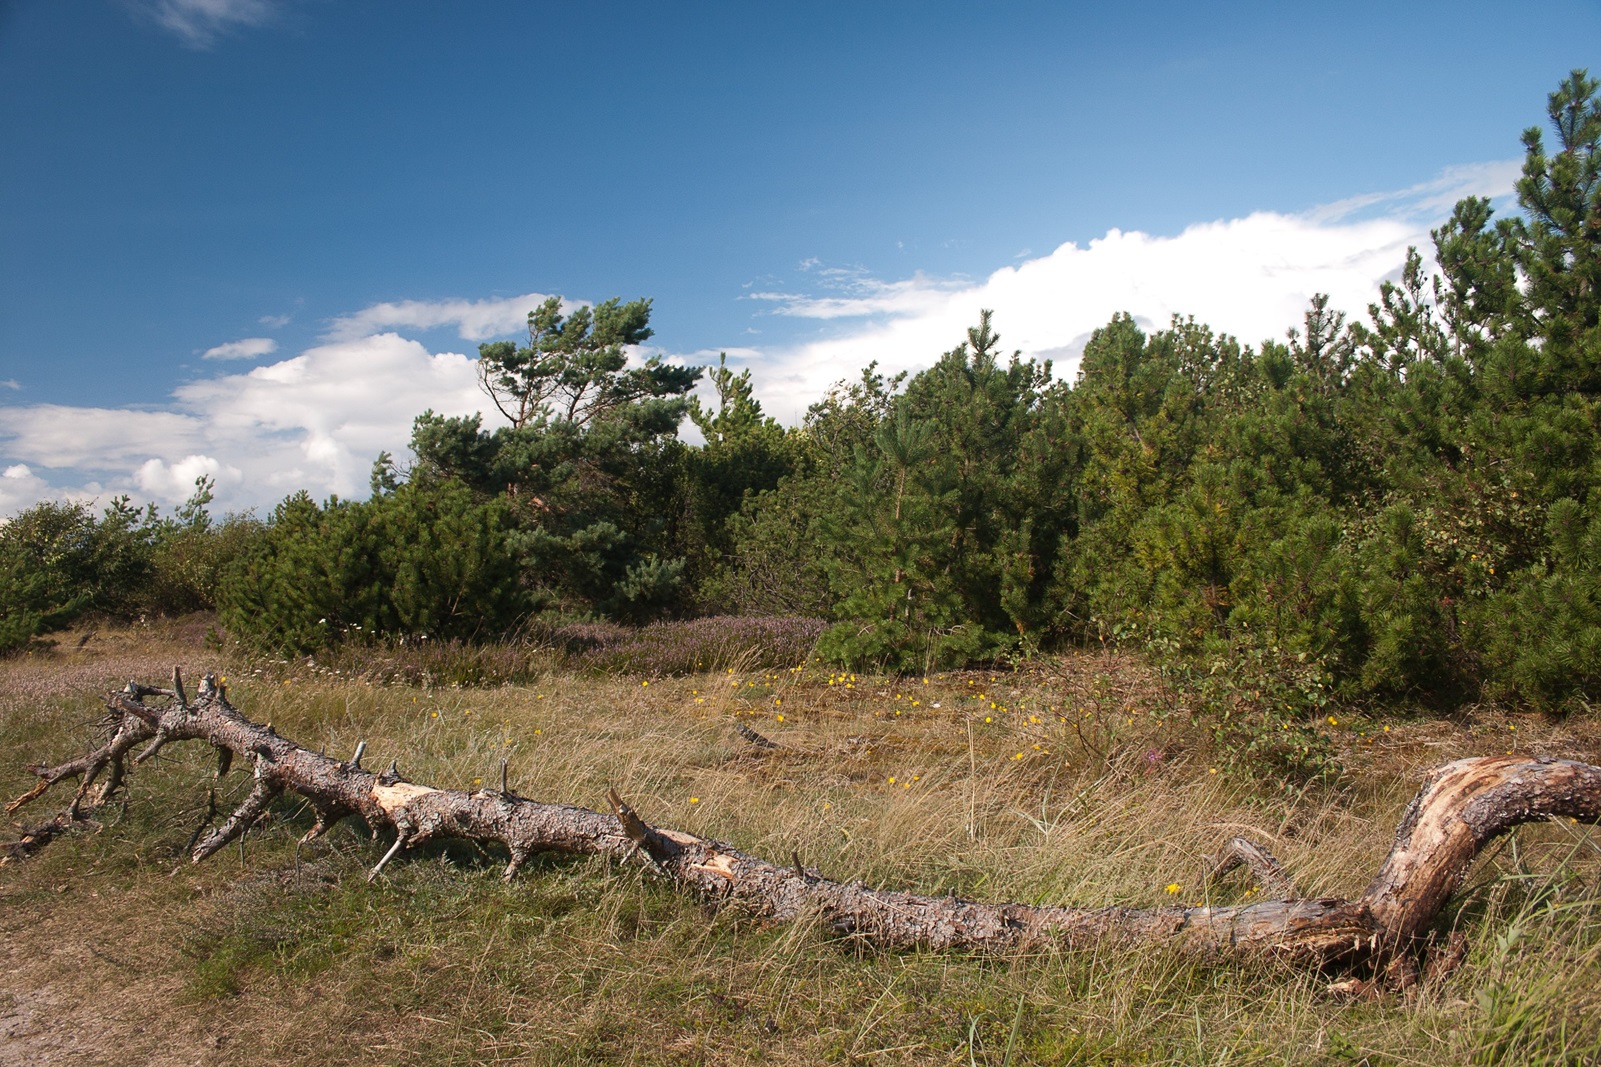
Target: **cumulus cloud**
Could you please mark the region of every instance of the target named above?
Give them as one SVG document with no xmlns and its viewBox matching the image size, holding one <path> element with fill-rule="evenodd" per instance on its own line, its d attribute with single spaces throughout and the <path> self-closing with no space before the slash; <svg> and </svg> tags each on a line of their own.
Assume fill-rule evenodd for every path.
<svg viewBox="0 0 1601 1067">
<path fill-rule="evenodd" d="M 152 458 L 146 461 L 134 472 L 133 481 L 148 497 L 170 501 L 185 499 L 193 492 L 200 478 L 210 478 L 216 488 L 235 487 L 242 479 L 242 472 L 236 467 L 224 464 L 210 456 L 193 454 L 171 464 L 159 458 Z"/>
<path fill-rule="evenodd" d="M 277 12 L 273 0 L 132 0 L 135 10 L 176 36 L 187 46 L 197 49 L 208 49 L 221 37 L 235 30 L 260 26 L 272 20 Z"/>
<path fill-rule="evenodd" d="M 277 351 L 277 342 L 270 338 L 246 338 L 240 340 L 215 346 L 202 353 L 202 358 L 209 360 L 233 360 L 258 358 Z"/>
<path fill-rule="evenodd" d="M 301 488 L 314 495 L 364 496 L 372 461 L 380 451 L 403 452 L 413 417 L 428 408 L 447 415 L 471 414 L 485 407 L 472 361 L 458 353 L 432 354 L 420 343 L 389 333 L 318 346 L 290 359 L 180 386 L 168 411 L 147 411 L 36 405 L 0 408 L 0 454 L 27 473 L 0 489 L 0 507 L 9 511 L 47 497 L 106 495 L 124 491 L 171 506 L 188 498 L 199 475 L 216 478 L 217 508 L 264 507 Z M 62 489 L 46 485 L 34 468 L 64 472 L 79 481 Z"/>
<path fill-rule="evenodd" d="M 383 302 L 333 320 L 324 339 L 335 341 L 349 340 L 387 330 L 410 328 L 421 329 L 455 327 L 463 340 L 482 341 L 514 332 L 526 325 L 527 315 L 547 299 L 548 294 L 531 293 L 498 299 Z"/>
<path fill-rule="evenodd" d="M 1409 245 L 1430 252 L 1429 228 L 1461 195 L 1502 196 L 1510 192 L 1520 164 L 1510 161 L 1453 168 L 1408 189 L 1357 197 L 1300 214 L 1260 212 L 1246 217 L 1195 224 L 1171 237 L 1113 230 L 1086 245 L 1067 242 L 1046 255 L 998 269 L 982 280 L 962 282 L 918 276 L 888 283 L 851 271 L 823 272 L 810 261 L 802 269 L 820 280 L 815 292 L 761 292 L 748 298 L 773 303 L 773 314 L 818 321 L 819 337 L 767 351 L 753 378 L 765 411 L 792 423 L 835 382 L 852 378 L 874 359 L 885 372 L 916 371 L 962 342 L 982 309 L 992 309 L 1004 350 L 1054 361 L 1057 377 L 1073 379 L 1085 342 L 1117 312 L 1127 312 L 1148 329 L 1165 327 L 1174 315 L 1189 316 L 1253 345 L 1299 325 L 1313 294 L 1328 293 L 1334 306 L 1360 316 L 1375 299 L 1380 281 L 1398 277 Z"/>
<path fill-rule="evenodd" d="M 179 411 L 153 411 L 40 404 L 0 408 L 0 455 L 42 468 L 113 470 L 140 463 L 152 455 L 182 455 L 203 450 L 201 424 L 192 416 Z"/>
<path fill-rule="evenodd" d="M 34 474 L 27 464 L 8 465 L 0 474 L 0 516 L 10 515 L 52 495 L 45 480 Z"/>
<path fill-rule="evenodd" d="M 992 309 L 1005 350 L 1055 361 L 1058 376 L 1071 378 L 1089 334 L 1119 312 L 1128 312 L 1148 328 L 1161 328 L 1175 315 L 1189 315 L 1249 342 L 1280 336 L 1297 323 L 1314 293 L 1328 293 L 1336 306 L 1361 312 L 1374 298 L 1379 281 L 1400 271 L 1408 246 L 1426 242 L 1427 233 L 1396 219 L 1330 223 L 1298 216 L 1260 213 L 1245 218 L 1194 225 L 1172 238 L 1115 230 L 1083 246 L 1069 242 L 1042 257 L 999 269 L 981 281 L 964 285 L 901 283 L 878 299 L 868 295 L 851 299 L 852 323 L 825 336 L 769 353 L 754 378 L 765 409 L 781 419 L 792 422 L 831 385 L 876 359 L 886 372 L 915 371 L 962 342 L 982 309 Z M 827 321 L 838 316 L 839 307 L 824 298 L 787 301 L 782 313 Z"/>
</svg>

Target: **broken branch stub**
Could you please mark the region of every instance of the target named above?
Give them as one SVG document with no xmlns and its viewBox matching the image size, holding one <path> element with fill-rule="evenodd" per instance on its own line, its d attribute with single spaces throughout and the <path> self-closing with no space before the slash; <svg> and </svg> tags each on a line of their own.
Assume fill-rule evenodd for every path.
<svg viewBox="0 0 1601 1067">
<path fill-rule="evenodd" d="M 235 756 L 254 769 L 251 793 L 218 828 L 197 833 L 188 850 L 197 863 L 251 828 L 276 797 L 290 792 L 306 799 L 316 815 L 308 840 L 349 815 L 359 815 L 374 832 L 392 830 L 396 840 L 372 872 L 374 878 L 400 851 L 433 839 L 458 838 L 507 848 L 509 879 L 531 854 L 547 851 L 629 860 L 636 855 L 687 892 L 777 922 L 813 915 L 835 931 L 888 947 L 995 948 L 1166 946 L 1193 954 L 1258 954 L 1309 965 L 1362 965 L 1396 985 L 1415 980 L 1420 939 L 1488 840 L 1520 823 L 1559 816 L 1601 822 L 1601 767 L 1566 760 L 1505 756 L 1460 760 L 1433 770 L 1401 819 L 1391 851 L 1365 892 L 1356 898 L 1298 899 L 1288 875 L 1266 849 L 1239 838 L 1226 844 L 1213 876 L 1243 863 L 1275 898 L 1225 907 L 1090 908 L 979 902 L 878 889 L 823 878 L 798 863 L 774 864 L 719 841 L 649 824 L 614 790 L 609 791 L 610 813 L 528 800 L 506 789 L 450 790 L 405 781 L 393 763 L 381 775 L 307 749 L 244 717 L 209 675 L 189 703 L 176 671 L 171 691 L 133 684 L 106 699 L 114 720 L 106 742 L 90 753 L 55 767 L 33 767 L 40 783 L 7 806 L 12 812 L 69 777 L 81 781 L 75 800 L 51 821 L 26 831 L 11 853 L 23 855 L 89 818 L 123 782 L 126 752 L 144 740 L 203 741 L 219 750 L 219 777 Z M 113 772 L 97 790 L 90 786 L 107 767 Z"/>
</svg>

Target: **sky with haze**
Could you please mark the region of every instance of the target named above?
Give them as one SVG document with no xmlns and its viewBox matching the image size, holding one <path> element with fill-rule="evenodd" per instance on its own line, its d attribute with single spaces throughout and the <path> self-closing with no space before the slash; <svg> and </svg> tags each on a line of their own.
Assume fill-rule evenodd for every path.
<svg viewBox="0 0 1601 1067">
<path fill-rule="evenodd" d="M 1317 291 L 1357 316 L 1462 195 L 1491 196 L 1505 213 L 1521 160 L 1520 131 L 1544 123 L 1545 98 L 1573 67 L 1601 70 L 1601 1 L 1415 3 L 680 3 L 363 0 L 0 0 L 0 517 L 45 499 L 182 502 L 200 474 L 217 479 L 217 510 L 269 509 L 289 492 L 362 497 L 379 450 L 402 459 L 414 415 L 491 410 L 472 372 L 479 342 L 520 335 L 527 312 L 548 294 L 577 303 L 653 297 L 651 355 L 750 368 L 764 409 L 787 423 L 867 363 L 914 372 L 961 342 L 982 308 L 993 308 L 1003 349 L 1047 360 L 1069 381 L 1089 333 L 1122 310 L 1154 329 L 1186 314 L 1251 344 L 1285 335 Z"/>
</svg>

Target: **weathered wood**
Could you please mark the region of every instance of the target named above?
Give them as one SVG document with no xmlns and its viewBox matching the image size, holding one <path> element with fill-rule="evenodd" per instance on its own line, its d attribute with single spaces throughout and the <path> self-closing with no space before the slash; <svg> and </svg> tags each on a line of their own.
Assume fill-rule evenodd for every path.
<svg viewBox="0 0 1601 1067">
<path fill-rule="evenodd" d="M 1284 900 L 1294 900 L 1298 895 L 1293 880 L 1267 848 L 1241 836 L 1236 836 L 1226 842 L 1217 856 L 1212 858 L 1210 870 L 1204 878 L 1208 885 L 1215 884 L 1235 869 L 1244 866 L 1250 870 L 1258 885 L 1265 893 Z"/>
<path fill-rule="evenodd" d="M 77 777 L 81 788 L 66 812 L 26 833 L 12 852 L 28 852 L 91 815 L 120 786 L 126 752 L 143 740 L 203 740 L 217 748 L 219 778 L 235 756 L 252 766 L 255 782 L 247 799 L 216 829 L 198 831 L 188 851 L 197 863 L 249 830 L 277 796 L 291 792 L 307 799 L 316 816 L 307 841 L 349 815 L 359 815 L 375 833 L 392 829 L 396 841 L 369 875 L 374 878 L 404 849 L 441 837 L 505 846 L 509 880 L 532 854 L 547 851 L 641 861 L 701 899 L 781 923 L 812 915 L 838 933 L 890 947 L 991 948 L 1166 946 L 1188 954 L 1258 954 L 1313 966 L 1360 965 L 1379 981 L 1401 986 L 1417 980 L 1417 946 L 1485 843 L 1519 823 L 1559 816 L 1601 822 L 1601 767 L 1564 760 L 1510 756 L 1463 759 L 1434 770 L 1406 810 L 1389 855 L 1361 897 L 1296 899 L 1292 882 L 1266 850 L 1241 838 L 1227 843 L 1214 875 L 1243 863 L 1279 898 L 1226 907 L 1087 908 L 980 902 L 878 889 L 830 880 L 804 868 L 792 852 L 790 865 L 773 864 L 716 840 L 648 824 L 612 789 L 609 813 L 513 796 L 503 774 L 500 789 L 448 790 L 405 781 L 394 762 L 380 775 L 361 768 L 359 753 L 348 762 L 313 752 L 244 717 L 209 675 L 189 702 L 176 671 L 171 691 L 131 684 L 106 700 L 115 719 L 107 742 L 91 753 L 55 767 L 34 767 L 41 782 L 7 807 L 14 811 L 62 780 Z M 107 766 L 114 772 L 97 791 L 90 785 Z"/>
</svg>

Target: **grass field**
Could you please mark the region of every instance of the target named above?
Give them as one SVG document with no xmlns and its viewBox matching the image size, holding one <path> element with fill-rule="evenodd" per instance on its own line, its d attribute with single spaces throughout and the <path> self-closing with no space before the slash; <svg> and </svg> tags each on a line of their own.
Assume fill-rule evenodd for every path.
<svg viewBox="0 0 1601 1067">
<path fill-rule="evenodd" d="M 371 885 L 363 876 L 382 851 L 353 820 L 296 854 L 310 814 L 285 801 L 244 842 L 193 868 L 177 857 L 205 806 L 210 753 L 174 745 L 132 775 L 126 804 L 105 814 L 104 826 L 0 868 L 0 1064 L 884 1063 L 1378 1064 L 1593 1063 L 1601 1059 L 1601 844 L 1591 828 L 1563 823 L 1525 827 L 1490 849 L 1443 921 L 1468 935 L 1467 962 L 1440 984 L 1354 1004 L 1326 994 L 1327 977 L 1258 964 L 1100 951 L 1014 955 L 874 951 L 803 925 L 767 926 L 684 898 L 640 868 L 556 857 L 533 860 L 510 886 L 499 881 L 503 859 L 453 844 L 409 851 Z M 205 621 L 61 638 L 55 649 L 0 662 L 0 795 L 28 789 L 27 763 L 70 757 L 90 739 L 103 691 L 127 682 L 219 670 L 244 713 L 307 746 L 348 754 L 365 740 L 368 767 L 396 758 L 410 779 L 453 788 L 497 781 L 503 758 L 518 793 L 597 808 L 613 785 L 650 821 L 725 839 L 760 856 L 801 859 L 832 877 L 935 894 L 1095 905 L 1243 899 L 1255 889 L 1240 879 L 1209 892 L 1198 882 L 1206 854 L 1236 832 L 1266 841 L 1309 894 L 1358 894 L 1388 848 L 1398 815 L 1426 768 L 1460 756 L 1520 750 L 1601 761 L 1601 722 L 1473 709 L 1449 720 L 1334 709 L 1326 728 L 1345 768 L 1338 779 L 1291 791 L 1222 759 L 1176 695 L 1135 658 L 1097 651 L 1043 660 L 1012 670 L 899 679 L 835 674 L 815 663 L 761 668 L 751 659 L 680 678 L 567 674 L 530 652 L 515 684 L 480 689 L 401 684 L 349 657 L 336 667 L 252 661 L 205 646 Z M 785 746 L 769 753 L 739 738 L 741 721 Z M 15 816 L 40 818 L 71 795 L 62 790 Z M 237 799 L 249 786 L 237 771 L 223 785 Z"/>
</svg>

